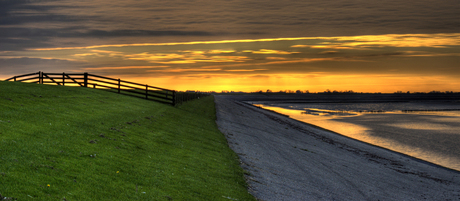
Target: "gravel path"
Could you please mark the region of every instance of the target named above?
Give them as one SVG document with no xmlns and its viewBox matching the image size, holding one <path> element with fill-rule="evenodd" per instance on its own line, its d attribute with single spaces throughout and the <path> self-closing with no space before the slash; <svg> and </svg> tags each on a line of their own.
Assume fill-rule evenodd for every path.
<svg viewBox="0 0 460 201">
<path fill-rule="evenodd" d="M 249 186 L 249 190 L 258 200 L 429 200 L 460 200 L 460 173 L 421 161 L 371 145 L 348 138 L 289 118 L 284 116 L 233 100 L 231 96 L 215 96 L 217 116 L 217 123 L 221 132 L 226 136 L 230 147 L 238 154 L 241 161 L 241 166 L 249 173 L 246 177 Z"/>
</svg>

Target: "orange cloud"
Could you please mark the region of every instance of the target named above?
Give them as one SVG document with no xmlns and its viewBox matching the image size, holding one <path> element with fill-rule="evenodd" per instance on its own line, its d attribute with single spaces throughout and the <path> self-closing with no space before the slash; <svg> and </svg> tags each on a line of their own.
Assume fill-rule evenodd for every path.
<svg viewBox="0 0 460 201">
<path fill-rule="evenodd" d="M 164 53 L 157 53 L 153 54 L 145 52 L 140 54 L 132 54 L 123 56 L 127 59 L 132 60 L 139 60 L 146 61 L 150 63 L 173 64 L 183 64 L 200 63 L 204 62 L 205 63 L 215 62 L 213 63 L 224 62 L 242 62 L 250 59 L 245 56 L 208 56 L 204 55 L 204 51 L 195 51 L 188 50 L 184 51 L 179 51 L 185 54 L 168 53 L 170 54 Z"/>
<path fill-rule="evenodd" d="M 365 50 L 368 48 L 364 47 L 350 47 L 349 44 L 342 43 L 338 43 L 322 42 L 324 43 L 319 43 L 319 45 L 294 45 L 290 47 L 295 48 L 307 48 L 318 49 L 334 49 L 351 50 Z"/>
<path fill-rule="evenodd" d="M 237 69 L 233 70 L 225 70 L 223 71 L 230 72 L 249 72 L 260 71 L 269 70 L 267 69 Z"/>
<path fill-rule="evenodd" d="M 319 39 L 331 41 L 336 41 L 335 43 L 327 42 L 322 43 L 318 45 L 309 45 L 305 44 L 293 45 L 290 47 L 295 48 L 308 48 L 331 49 L 359 49 L 373 47 L 421 47 L 444 48 L 451 46 L 460 46 L 460 33 L 441 33 L 439 34 L 398 34 L 376 35 L 349 36 L 331 37 L 318 37 L 315 39 Z"/>
<path fill-rule="evenodd" d="M 75 54 L 71 56 L 77 57 L 81 57 L 94 56 L 100 56 L 98 57 L 103 56 L 97 53 L 82 53 L 80 54 Z"/>
<path fill-rule="evenodd" d="M 339 52 L 337 51 L 324 51 L 322 52 L 317 53 L 319 54 L 334 54 Z"/>
<path fill-rule="evenodd" d="M 177 59 L 184 58 L 185 56 L 180 54 L 170 53 L 172 54 L 167 54 L 161 53 L 151 54 L 147 52 L 143 52 L 145 53 L 124 55 L 124 58 L 131 60 L 140 60 L 152 62 L 153 61 L 159 61 L 164 60 Z"/>
<path fill-rule="evenodd" d="M 233 53 L 237 51 L 234 50 L 211 50 L 206 53 L 211 54 L 216 54 L 229 53 Z"/>
<path fill-rule="evenodd" d="M 123 56 L 123 52 L 115 51 L 97 50 L 90 50 L 90 52 L 88 53 L 84 53 L 74 54 L 70 56 L 79 57 L 83 57 L 92 56 L 101 57 L 108 56 L 110 57 Z"/>
<path fill-rule="evenodd" d="M 202 51 L 188 50 L 181 50 L 183 51 L 178 51 L 180 52 L 189 53 L 195 55 L 202 55 L 206 52 Z"/>
<path fill-rule="evenodd" d="M 282 57 L 266 57 L 267 60 L 286 60 L 286 58 Z"/>
<path fill-rule="evenodd" d="M 289 47 L 296 48 L 301 48 L 312 47 L 309 45 L 293 45 Z"/>
<path fill-rule="evenodd" d="M 173 73 L 182 72 L 180 73 L 185 72 L 206 72 L 210 71 L 208 72 L 217 71 L 221 71 L 221 69 L 206 69 L 199 68 L 195 69 L 172 69 L 156 70 L 147 70 L 147 72 L 156 72 L 154 73 L 163 72 L 167 73 L 170 72 L 175 72 Z"/>
<path fill-rule="evenodd" d="M 423 51 L 399 51 L 404 54 L 401 54 L 396 56 L 411 57 L 436 57 L 453 56 L 460 56 L 460 53 L 435 53 Z"/>
<path fill-rule="evenodd" d="M 312 62 L 329 61 L 362 61 L 360 60 L 359 60 L 351 58 L 338 57 L 336 58 L 310 58 L 298 59 L 283 61 L 275 61 L 264 63 L 267 64 L 280 64 L 297 63 L 307 63 Z"/>
<path fill-rule="evenodd" d="M 444 48 L 450 46 L 456 46 L 460 45 L 460 33 L 442 33 L 440 34 L 398 34 L 376 35 L 353 36 L 343 37 L 331 37 L 338 41 L 357 41 L 355 42 L 345 42 L 341 45 L 350 47 L 359 46 L 379 46 L 402 47 L 425 47 Z"/>
<path fill-rule="evenodd" d="M 113 70 L 130 69 L 144 69 L 161 68 L 165 68 L 170 66 L 124 66 L 122 67 L 103 67 L 87 68 L 83 68 L 83 70 Z"/>
<path fill-rule="evenodd" d="M 291 54 L 298 53 L 300 52 L 290 52 L 278 50 L 261 49 L 259 51 L 249 50 L 245 50 L 241 52 L 256 54 L 273 54 L 286 55 Z"/>
</svg>

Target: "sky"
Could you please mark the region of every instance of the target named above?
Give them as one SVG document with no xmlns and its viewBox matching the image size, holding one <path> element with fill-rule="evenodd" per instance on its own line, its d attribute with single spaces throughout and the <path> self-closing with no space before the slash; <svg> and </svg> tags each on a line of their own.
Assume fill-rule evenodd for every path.
<svg viewBox="0 0 460 201">
<path fill-rule="evenodd" d="M 175 90 L 226 91 L 306 90 L 320 92 L 327 90 L 391 93 L 397 91 L 427 92 L 432 91 L 460 91 L 460 2 L 456 0 L 420 0 L 416 1 L 386 0 L 307 0 L 303 1 L 279 0 L 124 0 L 0 0 L 0 80 L 17 75 L 41 71 L 55 73 L 67 73 L 84 72 L 132 81 Z"/>
</svg>

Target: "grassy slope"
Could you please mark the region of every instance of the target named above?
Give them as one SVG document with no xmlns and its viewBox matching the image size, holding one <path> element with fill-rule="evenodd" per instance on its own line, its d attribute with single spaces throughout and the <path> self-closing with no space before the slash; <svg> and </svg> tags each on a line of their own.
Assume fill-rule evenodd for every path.
<svg viewBox="0 0 460 201">
<path fill-rule="evenodd" d="M 215 109 L 212 97 L 188 102 L 178 107 L 174 107 L 150 101 L 87 88 L 54 86 L 8 82 L 0 82 L 0 195 L 8 197 L 12 197 L 24 200 L 87 200 L 225 200 L 233 199 L 244 200 L 255 200 L 247 191 L 242 169 L 238 166 L 237 155 L 228 148 L 225 138 L 218 130 L 215 121 Z"/>
</svg>

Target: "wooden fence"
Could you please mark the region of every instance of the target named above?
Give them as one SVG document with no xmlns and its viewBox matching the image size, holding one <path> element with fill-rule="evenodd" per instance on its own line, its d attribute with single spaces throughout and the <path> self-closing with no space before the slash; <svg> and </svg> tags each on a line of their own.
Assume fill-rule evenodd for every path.
<svg viewBox="0 0 460 201">
<path fill-rule="evenodd" d="M 39 72 L 15 76 L 4 81 L 14 81 L 43 84 L 54 84 L 66 86 L 71 86 L 90 87 L 100 89 L 105 89 L 114 92 L 155 101 L 173 105 L 181 104 L 186 101 L 209 95 L 204 93 L 197 93 L 175 92 L 177 91 L 141 84 L 123 80 L 85 73 L 80 74 L 58 73 L 46 73 L 39 71 Z"/>
</svg>

